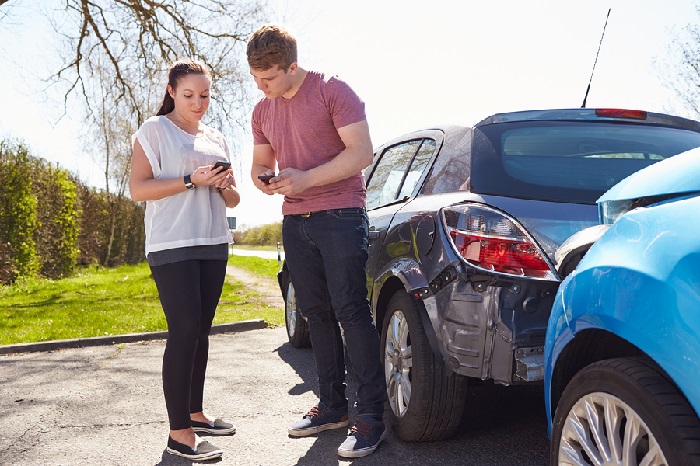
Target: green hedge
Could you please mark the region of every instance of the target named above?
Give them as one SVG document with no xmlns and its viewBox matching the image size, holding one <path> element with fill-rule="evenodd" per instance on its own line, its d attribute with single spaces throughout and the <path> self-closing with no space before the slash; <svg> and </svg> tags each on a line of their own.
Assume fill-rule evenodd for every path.
<svg viewBox="0 0 700 466">
<path fill-rule="evenodd" d="M 247 245 L 275 245 L 279 242 L 282 243 L 282 222 L 277 222 L 256 227 L 243 231 L 234 231 L 234 242 L 238 244 Z"/>
<path fill-rule="evenodd" d="M 109 194 L 84 185 L 74 176 L 43 159 L 32 156 L 24 143 L 0 140 L 0 283 L 9 285 L 21 277 L 43 276 L 54 279 L 72 275 L 77 265 L 93 264 L 108 265 L 136 264 L 144 259 L 143 248 L 144 241 L 143 208 L 126 197 Z"/>
<path fill-rule="evenodd" d="M 4 140 L 0 145 L 0 241 L 3 245 L 3 249 L 0 278 L 5 283 L 14 281 L 18 276 L 34 276 L 38 271 L 40 266 L 35 239 L 35 233 L 38 227 L 37 199 L 32 190 L 33 178 L 32 166 L 33 160 L 25 146 L 21 144 L 8 145 Z"/>
</svg>

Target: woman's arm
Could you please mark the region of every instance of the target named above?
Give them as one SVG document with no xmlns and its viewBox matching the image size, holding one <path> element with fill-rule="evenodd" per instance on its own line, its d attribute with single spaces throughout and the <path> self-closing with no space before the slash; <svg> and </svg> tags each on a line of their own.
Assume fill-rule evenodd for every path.
<svg viewBox="0 0 700 466">
<path fill-rule="evenodd" d="M 169 179 L 154 179 L 152 169 L 143 148 L 136 138 L 133 149 L 130 179 L 130 191 L 132 200 L 137 201 L 158 200 L 187 190 L 182 177 Z M 214 172 L 211 165 L 197 168 L 190 176 L 192 183 L 196 186 L 217 186 L 227 177 L 227 171 Z"/>
<path fill-rule="evenodd" d="M 240 200 L 240 194 L 237 189 L 235 179 L 230 169 L 226 171 L 229 172 L 222 182 L 216 185 L 220 193 L 224 199 L 227 208 L 234 208 L 239 204 Z"/>
</svg>

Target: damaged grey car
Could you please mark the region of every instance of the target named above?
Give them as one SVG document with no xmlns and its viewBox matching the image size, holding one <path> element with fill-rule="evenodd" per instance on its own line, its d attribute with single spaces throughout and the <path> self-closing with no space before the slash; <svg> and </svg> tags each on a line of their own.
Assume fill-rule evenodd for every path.
<svg viewBox="0 0 700 466">
<path fill-rule="evenodd" d="M 700 145 L 700 123 L 664 114 L 616 109 L 563 109 L 502 113 L 491 116 L 470 127 L 448 126 L 422 130 L 396 138 L 376 149 L 373 165 L 366 170 L 367 208 L 370 224 L 367 275 L 368 297 L 381 338 L 381 350 L 388 388 L 389 406 L 395 433 L 406 441 L 426 441 L 447 438 L 458 427 L 471 384 L 495 383 L 505 385 L 542 383 L 544 339 L 553 300 L 561 280 L 573 269 L 584 253 L 575 249 L 563 251 L 560 247 L 573 235 L 598 223 L 596 200 L 613 185 L 639 169 Z M 294 288 L 283 266 L 278 278 L 286 303 L 286 319 L 290 342 L 295 346 L 308 346 L 308 328 L 294 301 Z"/>
</svg>

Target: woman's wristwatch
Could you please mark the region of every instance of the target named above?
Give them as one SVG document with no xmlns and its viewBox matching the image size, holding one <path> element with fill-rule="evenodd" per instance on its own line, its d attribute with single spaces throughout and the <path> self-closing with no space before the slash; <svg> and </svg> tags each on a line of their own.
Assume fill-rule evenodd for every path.
<svg viewBox="0 0 700 466">
<path fill-rule="evenodd" d="M 195 188 L 195 186 L 191 180 L 191 175 L 185 175 L 184 178 L 184 183 L 186 187 L 186 189 L 190 190 Z"/>
</svg>

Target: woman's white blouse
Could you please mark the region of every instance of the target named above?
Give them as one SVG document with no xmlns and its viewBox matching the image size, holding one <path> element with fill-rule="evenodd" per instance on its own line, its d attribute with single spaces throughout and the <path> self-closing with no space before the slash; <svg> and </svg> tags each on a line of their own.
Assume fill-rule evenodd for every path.
<svg viewBox="0 0 700 466">
<path fill-rule="evenodd" d="M 146 256 L 151 252 L 191 246 L 231 243 L 231 237 L 227 222 L 225 201 L 214 187 L 199 186 L 194 189 L 187 190 L 162 199 L 146 202 L 145 223 L 146 242 L 145 247 Z M 151 166 L 154 179 L 182 178 L 186 175 L 193 173 L 197 167 L 212 164 L 218 160 L 230 160 L 229 148 L 223 135 L 217 130 L 207 127 L 196 136 L 189 134 L 177 126 L 165 116 L 154 116 L 145 121 L 134 136 L 142 146 Z"/>
</svg>

